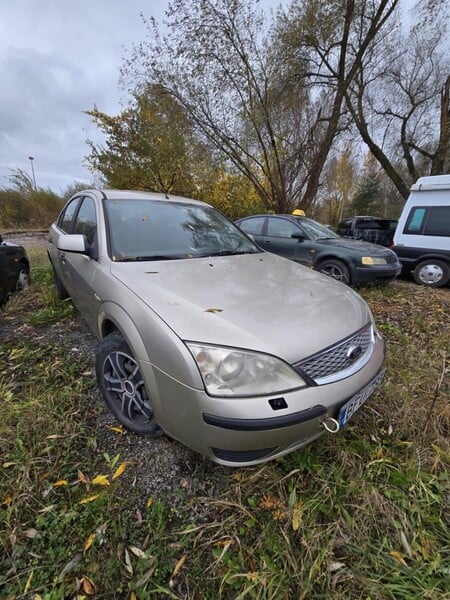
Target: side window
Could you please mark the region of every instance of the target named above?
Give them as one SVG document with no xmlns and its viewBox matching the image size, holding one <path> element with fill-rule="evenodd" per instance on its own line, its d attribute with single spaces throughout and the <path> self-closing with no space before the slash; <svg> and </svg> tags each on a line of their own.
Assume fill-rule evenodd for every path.
<svg viewBox="0 0 450 600">
<path fill-rule="evenodd" d="M 285 238 L 292 238 L 292 234 L 297 233 L 297 234 L 302 233 L 297 226 L 286 219 L 280 218 L 269 218 L 267 235 L 269 236 Z"/>
<path fill-rule="evenodd" d="M 405 234 L 421 234 L 426 214 L 426 207 L 416 207 L 411 210 L 408 216 L 404 231 Z"/>
<path fill-rule="evenodd" d="M 261 235 L 262 233 L 265 217 L 254 217 L 241 222 L 238 227 L 245 233 L 250 234 Z"/>
<path fill-rule="evenodd" d="M 85 197 L 78 212 L 73 228 L 73 233 L 79 234 L 83 234 L 86 236 L 88 244 L 92 245 L 95 239 L 97 224 L 95 205 L 93 199 L 88 197 Z"/>
<path fill-rule="evenodd" d="M 66 207 L 64 211 L 60 216 L 58 220 L 58 226 L 66 233 L 71 233 L 71 229 L 73 218 L 79 203 L 80 198 L 76 198 L 70 202 Z"/>
<path fill-rule="evenodd" d="M 439 207 L 435 206 L 430 208 L 429 215 L 424 231 L 424 235 L 446 236 L 450 236 L 450 206 L 443 206 Z"/>
</svg>

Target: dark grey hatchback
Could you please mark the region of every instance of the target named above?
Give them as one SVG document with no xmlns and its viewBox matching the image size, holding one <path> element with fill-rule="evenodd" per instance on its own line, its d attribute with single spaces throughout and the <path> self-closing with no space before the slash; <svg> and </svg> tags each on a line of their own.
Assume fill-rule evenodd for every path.
<svg viewBox="0 0 450 600">
<path fill-rule="evenodd" d="M 342 238 L 327 228 L 310 218 L 291 215 L 257 215 L 239 219 L 236 223 L 245 234 L 250 234 L 261 248 L 303 264 L 312 268 L 346 284 L 357 286 L 370 283 L 379 283 L 393 281 L 401 273 L 401 265 L 396 254 L 387 248 L 371 243 Z"/>
</svg>

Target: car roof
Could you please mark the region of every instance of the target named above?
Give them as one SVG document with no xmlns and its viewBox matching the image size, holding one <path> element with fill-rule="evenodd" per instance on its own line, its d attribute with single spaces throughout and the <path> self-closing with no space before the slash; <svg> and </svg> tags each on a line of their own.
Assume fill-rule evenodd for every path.
<svg viewBox="0 0 450 600">
<path fill-rule="evenodd" d="M 168 201 L 179 202 L 189 204 L 196 204 L 204 206 L 208 204 L 199 200 L 173 195 L 154 192 L 149 192 L 133 190 L 128 190 L 108 189 L 104 189 L 92 189 L 80 191 L 76 195 L 78 196 L 84 193 L 92 193 L 98 196 L 100 194 L 105 200 L 113 200 L 128 199 L 139 200 Z"/>
</svg>

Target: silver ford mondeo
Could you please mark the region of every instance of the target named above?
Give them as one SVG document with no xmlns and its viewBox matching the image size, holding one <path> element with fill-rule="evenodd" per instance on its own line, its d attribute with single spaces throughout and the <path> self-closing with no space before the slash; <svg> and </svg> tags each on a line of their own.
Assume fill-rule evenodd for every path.
<svg viewBox="0 0 450 600">
<path fill-rule="evenodd" d="M 102 395 L 113 414 L 127 428 L 139 434 L 167 434 L 218 463 L 234 466 L 258 464 L 295 450 L 327 432 L 335 433 L 344 426 L 378 386 L 383 376 L 384 345 L 366 303 L 349 287 L 292 261 L 265 252 L 218 211 L 203 202 L 151 193 L 107 190 L 87 190 L 73 195 L 50 230 L 48 250 L 59 297 L 70 297 L 99 339 L 96 361 L 97 378 Z"/>
</svg>

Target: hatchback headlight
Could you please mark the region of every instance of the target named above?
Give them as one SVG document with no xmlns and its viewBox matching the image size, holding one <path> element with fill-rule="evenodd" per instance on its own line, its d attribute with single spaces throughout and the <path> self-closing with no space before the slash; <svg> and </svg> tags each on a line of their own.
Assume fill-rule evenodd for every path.
<svg viewBox="0 0 450 600">
<path fill-rule="evenodd" d="M 387 262 L 385 258 L 367 256 L 363 256 L 361 259 L 363 265 L 369 266 L 376 265 L 383 265 L 387 264 Z"/>
<path fill-rule="evenodd" d="M 227 348 L 196 343 L 186 342 L 187 345 L 193 356 L 201 374 L 207 392 L 212 396 L 253 396 L 271 394 L 305 386 L 305 382 L 295 370 L 283 361 L 272 356 L 261 353 L 245 351 L 239 349 Z"/>
</svg>

